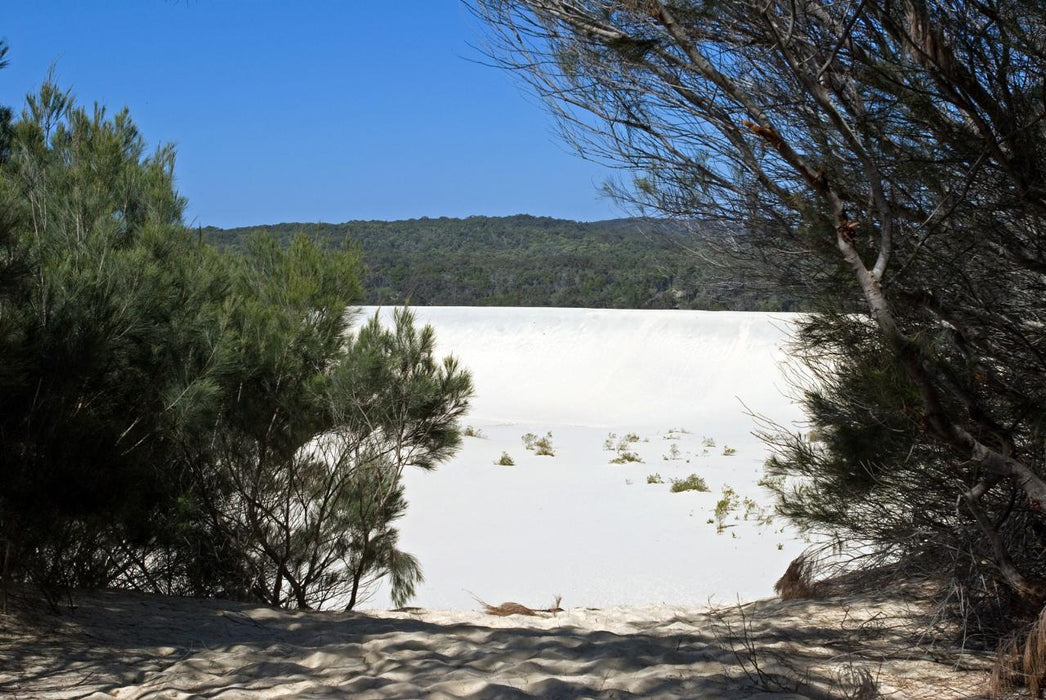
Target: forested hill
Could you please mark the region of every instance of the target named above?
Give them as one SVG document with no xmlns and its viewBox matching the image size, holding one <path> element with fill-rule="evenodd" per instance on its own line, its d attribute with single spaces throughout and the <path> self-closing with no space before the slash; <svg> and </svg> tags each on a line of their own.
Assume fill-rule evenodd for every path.
<svg viewBox="0 0 1046 700">
<path fill-rule="evenodd" d="M 339 224 L 310 224 L 292 223 L 230 229 L 204 228 L 201 235 L 223 248 L 240 249 L 254 231 L 268 232 L 285 244 L 301 232 L 325 246 L 359 245 L 366 270 L 364 304 L 380 304 L 589 307 L 602 308 L 661 308 L 755 310 L 794 310 L 797 304 L 756 288 L 754 281 L 727 267 L 709 262 L 716 257 L 681 226 L 640 219 L 621 219 L 590 223 L 521 215 L 509 217 L 427 218 L 399 221 L 356 221 Z"/>
</svg>

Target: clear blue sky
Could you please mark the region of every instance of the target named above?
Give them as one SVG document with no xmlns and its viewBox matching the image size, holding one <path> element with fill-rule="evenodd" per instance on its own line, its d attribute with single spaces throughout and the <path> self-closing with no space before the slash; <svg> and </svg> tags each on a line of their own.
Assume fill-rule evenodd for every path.
<svg viewBox="0 0 1046 700">
<path fill-rule="evenodd" d="M 612 171 L 580 159 L 556 138 L 552 121 L 534 97 L 524 94 L 510 75 L 479 63 L 480 27 L 458 0 L 371 1 L 84 0 L 57 2 L 4 2 L 0 12 L 0 35 L 10 44 L 10 65 L 0 72 L 0 102 L 21 110 L 25 94 L 36 89 L 54 63 L 59 84 L 71 88 L 81 103 L 99 102 L 114 110 L 126 105 L 149 143 L 172 142 L 178 147 L 178 190 L 190 200 L 187 218 L 191 224 L 229 226 L 292 221 L 306 222 L 527 213 L 583 220 L 613 218 L 623 213 L 598 191 Z"/>
</svg>

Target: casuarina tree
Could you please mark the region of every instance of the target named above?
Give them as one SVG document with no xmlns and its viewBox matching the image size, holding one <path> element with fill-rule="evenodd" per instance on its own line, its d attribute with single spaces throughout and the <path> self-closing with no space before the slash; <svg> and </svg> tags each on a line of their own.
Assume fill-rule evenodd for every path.
<svg viewBox="0 0 1046 700">
<path fill-rule="evenodd" d="M 634 178 L 613 188 L 620 197 L 664 215 L 727 224 L 742 252 L 783 283 L 799 285 L 820 310 L 799 329 L 798 348 L 816 374 L 806 398 L 820 440 L 812 443 L 777 434 L 774 468 L 796 479 L 785 493 L 784 510 L 810 527 L 841 533 L 870 545 L 880 563 L 931 559 L 931 568 L 950 570 L 972 599 L 1037 611 L 1046 599 L 1046 308 L 1046 17 L 1037 3 L 898 0 L 768 2 L 681 0 L 478 0 L 472 9 L 490 24 L 490 55 L 525 79 L 558 117 L 565 135 L 583 154 L 627 167 Z"/>
</svg>

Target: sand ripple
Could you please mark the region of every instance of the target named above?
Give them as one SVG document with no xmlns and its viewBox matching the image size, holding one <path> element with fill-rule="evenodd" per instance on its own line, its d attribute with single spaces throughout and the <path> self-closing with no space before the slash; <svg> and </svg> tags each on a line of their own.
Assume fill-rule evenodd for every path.
<svg viewBox="0 0 1046 700">
<path fill-rule="evenodd" d="M 77 608 L 58 617 L 27 607 L 0 620 L 0 696 L 16 698 L 119 698 L 123 699 L 236 698 L 628 698 L 632 697 L 759 698 L 768 689 L 748 678 L 738 661 L 747 659 L 737 611 L 718 616 L 702 610 L 664 607 L 566 611 L 556 616 L 496 618 L 477 612 L 387 612 L 371 614 L 284 612 L 240 604 L 106 592 L 78 595 Z M 765 602 L 746 607 L 747 631 L 769 679 L 802 679 L 793 693 L 773 693 L 775 699 L 859 696 L 845 686 L 846 672 L 866 668 L 879 696 L 911 698 L 977 697 L 983 682 L 983 662 L 960 657 L 970 669 L 956 671 L 956 657 L 937 662 L 914 656 L 901 631 L 882 621 L 903 618 L 903 605 L 865 600 L 842 602 Z"/>
</svg>

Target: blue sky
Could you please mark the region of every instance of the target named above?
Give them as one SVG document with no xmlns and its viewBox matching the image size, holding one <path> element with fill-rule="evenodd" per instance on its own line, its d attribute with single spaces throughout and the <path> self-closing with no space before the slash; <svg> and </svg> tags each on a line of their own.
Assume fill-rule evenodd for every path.
<svg viewBox="0 0 1046 700">
<path fill-rule="evenodd" d="M 480 64 L 481 27 L 457 0 L 234 2 L 230 0 L 83 0 L 76 2 L 7 2 L 0 11 L 0 35 L 10 44 L 10 65 L 0 72 L 0 102 L 20 110 L 26 93 L 36 89 L 54 63 L 59 84 L 71 88 L 81 103 L 99 102 L 114 110 L 126 106 L 150 143 L 173 142 L 178 150 L 178 188 L 189 199 L 190 224 L 228 226 L 294 221 L 306 222 L 527 213 L 583 220 L 609 219 L 624 214 L 598 191 L 612 171 L 580 159 L 557 139 L 552 119 L 507 73 Z"/>
</svg>

